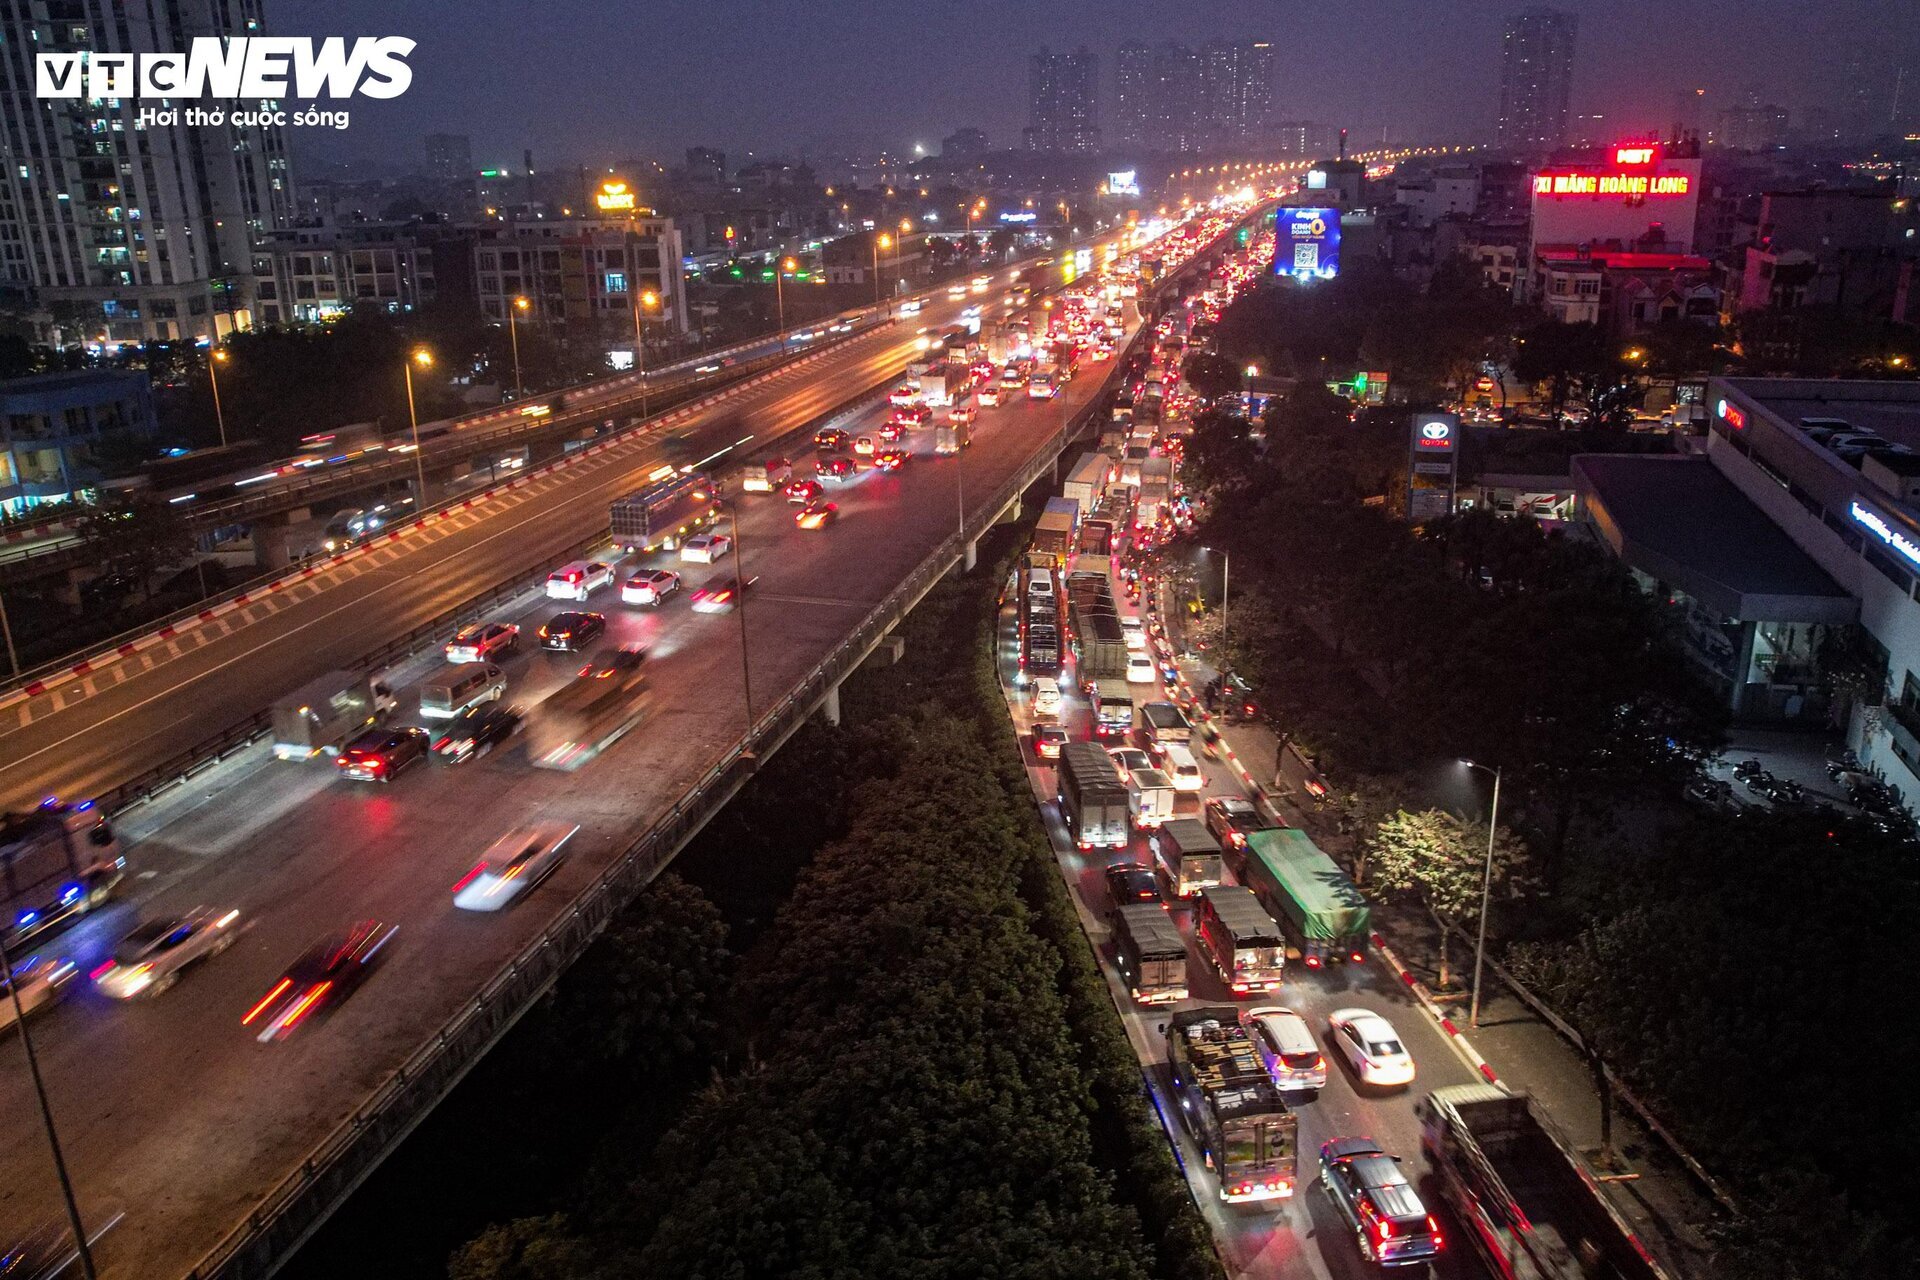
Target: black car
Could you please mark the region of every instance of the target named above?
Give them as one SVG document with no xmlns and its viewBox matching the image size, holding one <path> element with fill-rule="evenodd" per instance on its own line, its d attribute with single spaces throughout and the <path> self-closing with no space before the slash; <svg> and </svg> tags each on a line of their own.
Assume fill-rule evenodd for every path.
<svg viewBox="0 0 1920 1280">
<path fill-rule="evenodd" d="M 1403 1171 L 1398 1158 L 1387 1154 L 1369 1137 L 1336 1138 L 1322 1145 L 1320 1181 L 1339 1212 L 1353 1230 L 1363 1258 L 1384 1267 L 1424 1266 L 1442 1251 L 1442 1237 L 1437 1224 Z"/>
<path fill-rule="evenodd" d="M 732 575 L 719 575 L 708 580 L 690 597 L 693 611 L 701 613 L 722 613 L 732 611 L 738 604 L 741 596 L 758 581 L 757 575 L 747 577 L 744 581 Z"/>
<path fill-rule="evenodd" d="M 335 759 L 336 766 L 344 776 L 354 780 L 388 782 L 409 766 L 426 758 L 430 748 L 430 736 L 423 728 L 408 727 L 376 727 L 365 731 L 349 742 Z"/>
<path fill-rule="evenodd" d="M 266 1044 L 291 1034 L 307 1018 L 327 1010 L 353 992 L 367 976 L 398 928 L 376 920 L 362 920 L 325 937 L 306 950 L 242 1019 L 242 1026 L 262 1025 L 257 1038 Z"/>
<path fill-rule="evenodd" d="M 1159 879 L 1151 869 L 1138 862 L 1123 862 L 1109 866 L 1105 872 L 1108 889 L 1115 906 L 1149 903 L 1164 904 Z"/>
<path fill-rule="evenodd" d="M 1204 819 L 1207 829 L 1223 847 L 1239 850 L 1246 848 L 1248 836 L 1257 831 L 1274 829 L 1277 824 L 1268 819 L 1249 799 L 1233 796 L 1218 796 L 1207 799 L 1204 809 Z"/>
<path fill-rule="evenodd" d="M 544 648 L 557 651 L 580 651 L 603 634 L 606 626 L 604 614 L 570 610 L 557 613 L 539 629 L 539 639 Z"/>
<path fill-rule="evenodd" d="M 458 763 L 486 754 L 518 732 L 524 723 L 524 711 L 519 707 L 504 707 L 495 701 L 470 708 L 451 719 L 433 743 L 433 751 L 444 763 Z"/>
<path fill-rule="evenodd" d="M 817 467 L 816 477 L 819 481 L 848 482 L 858 477 L 858 466 L 852 458 L 841 456 L 821 459 Z"/>
</svg>

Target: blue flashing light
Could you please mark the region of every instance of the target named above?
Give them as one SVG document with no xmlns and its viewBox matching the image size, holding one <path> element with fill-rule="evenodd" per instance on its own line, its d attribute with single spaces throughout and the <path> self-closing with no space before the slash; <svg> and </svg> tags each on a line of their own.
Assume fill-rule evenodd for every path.
<svg viewBox="0 0 1920 1280">
<path fill-rule="evenodd" d="M 84 891 L 82 886 L 77 883 L 71 883 L 63 887 L 60 898 L 61 906 L 70 905 L 81 897 Z"/>
<path fill-rule="evenodd" d="M 17 918 L 18 927 L 25 928 L 30 926 L 39 919 L 39 912 L 29 909 L 21 912 Z"/>
<path fill-rule="evenodd" d="M 90 799 L 80 802 L 75 808 L 75 812 L 85 812 L 93 808 L 95 804 L 94 800 Z"/>
<path fill-rule="evenodd" d="M 50 795 L 43 799 L 40 805 L 41 809 L 51 809 L 59 806 L 60 802 L 59 797 Z"/>
</svg>

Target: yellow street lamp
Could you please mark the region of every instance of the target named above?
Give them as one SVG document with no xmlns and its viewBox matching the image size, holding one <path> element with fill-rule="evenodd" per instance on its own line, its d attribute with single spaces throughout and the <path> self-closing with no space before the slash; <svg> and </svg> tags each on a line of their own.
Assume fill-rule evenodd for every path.
<svg viewBox="0 0 1920 1280">
<path fill-rule="evenodd" d="M 228 443 L 224 422 L 223 410 L 218 385 L 217 366 L 230 360 L 229 353 L 222 349 L 216 349 L 211 352 L 209 362 L 209 374 L 221 446 L 225 447 Z"/>
<path fill-rule="evenodd" d="M 797 271 L 799 265 L 796 259 L 787 256 L 776 263 L 776 295 L 778 322 L 782 351 L 787 347 L 786 327 L 784 322 L 783 279 L 788 272 Z"/>
<path fill-rule="evenodd" d="M 655 290 L 647 289 L 636 294 L 634 311 L 636 338 L 635 358 L 637 375 L 640 381 L 641 403 L 641 415 L 644 419 L 648 414 L 647 400 L 648 394 L 645 364 L 644 329 L 644 315 L 646 311 L 658 306 L 660 302 L 660 296 Z"/>
<path fill-rule="evenodd" d="M 424 479 L 424 467 L 421 455 L 416 406 L 411 372 L 416 364 L 423 369 L 433 366 L 433 357 L 426 348 L 416 348 L 403 366 L 405 380 L 410 427 L 416 464 L 417 491 L 415 509 L 416 516 L 424 509 L 426 500 L 426 487 Z"/>
<path fill-rule="evenodd" d="M 872 247 L 873 258 L 872 265 L 875 291 L 876 307 L 881 304 L 881 284 L 878 268 L 879 251 L 884 248 L 892 248 L 895 242 L 886 232 L 879 232 L 874 240 Z M 887 306 L 888 314 L 891 314 L 890 299 Z"/>
<path fill-rule="evenodd" d="M 523 296 L 518 296 L 513 299 L 509 312 L 510 339 L 516 387 L 516 397 L 524 397 L 524 387 L 517 347 L 517 318 L 519 314 L 528 311 L 531 305 L 530 300 Z"/>
</svg>

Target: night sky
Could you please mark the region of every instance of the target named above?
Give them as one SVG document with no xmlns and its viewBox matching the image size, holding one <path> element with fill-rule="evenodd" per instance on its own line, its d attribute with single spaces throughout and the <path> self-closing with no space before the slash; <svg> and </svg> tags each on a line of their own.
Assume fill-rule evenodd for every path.
<svg viewBox="0 0 1920 1280">
<path fill-rule="evenodd" d="M 1336 0 L 1311 3 L 983 0 L 936 6 L 816 0 L 804 5 L 725 0 L 637 3 L 577 0 L 269 0 L 269 22 L 280 34 L 406 35 L 416 39 L 413 88 L 397 102 L 354 101 L 354 127 L 339 135 L 297 130 L 296 147 L 307 157 L 415 163 L 423 134 L 439 130 L 471 134 L 477 164 L 517 164 L 528 146 L 540 165 L 649 154 L 674 159 L 687 144 L 714 143 L 730 151 L 928 145 L 960 125 L 977 124 L 999 145 L 1014 143 L 1025 120 L 1026 57 L 1043 43 L 1068 49 L 1084 41 L 1101 59 L 1102 125 L 1111 125 L 1112 53 L 1122 39 L 1269 38 L 1281 48 L 1278 117 L 1347 124 L 1357 137 L 1440 141 L 1486 135 L 1495 113 L 1501 24 L 1518 0 Z M 1581 19 L 1572 109 L 1647 128 L 1669 121 L 1676 90 L 1704 86 L 1712 113 L 1751 89 L 1796 111 L 1839 94 L 1859 56 L 1885 110 L 1898 60 L 1909 66 L 1904 98 L 1920 107 L 1920 0 L 1563 0 Z"/>
</svg>

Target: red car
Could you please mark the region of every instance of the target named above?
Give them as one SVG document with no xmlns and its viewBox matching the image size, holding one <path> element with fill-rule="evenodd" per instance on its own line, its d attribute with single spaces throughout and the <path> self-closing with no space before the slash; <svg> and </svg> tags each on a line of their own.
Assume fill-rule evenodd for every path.
<svg viewBox="0 0 1920 1280">
<path fill-rule="evenodd" d="M 810 479 L 795 480 L 784 487 L 785 498 L 790 504 L 803 505 L 810 504 L 821 496 L 823 489 L 818 481 Z"/>
<path fill-rule="evenodd" d="M 852 458 L 842 456 L 824 459 L 818 465 L 816 473 L 819 480 L 849 481 L 857 477 L 858 467 Z"/>
<path fill-rule="evenodd" d="M 930 423 L 932 415 L 929 407 L 922 403 L 917 402 L 910 405 L 894 407 L 890 415 L 890 421 L 910 429 L 924 427 Z"/>
<path fill-rule="evenodd" d="M 830 501 L 817 500 L 811 502 L 796 514 L 796 525 L 803 529 L 815 530 L 823 528 L 837 518 L 837 504 Z"/>
<path fill-rule="evenodd" d="M 902 450 L 892 449 L 882 451 L 874 456 L 873 460 L 877 468 L 884 471 L 895 471 L 904 466 L 907 460 L 911 455 Z"/>
<path fill-rule="evenodd" d="M 896 422 L 889 422 L 878 430 L 877 435 L 880 441 L 890 444 L 896 444 L 903 440 L 907 433 L 906 427 Z"/>
</svg>

